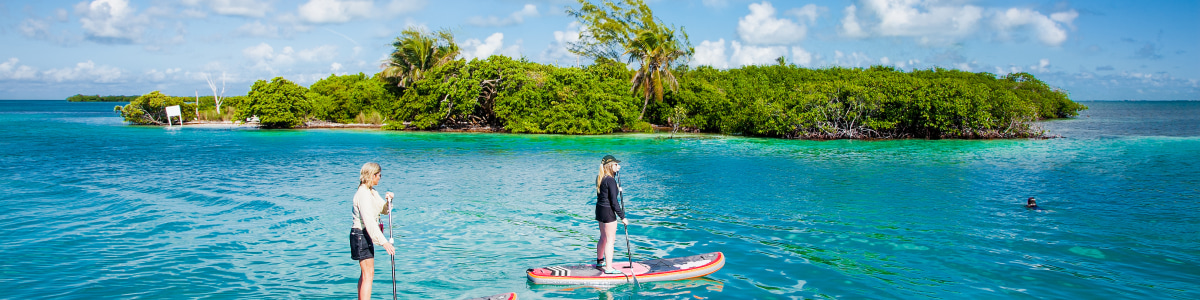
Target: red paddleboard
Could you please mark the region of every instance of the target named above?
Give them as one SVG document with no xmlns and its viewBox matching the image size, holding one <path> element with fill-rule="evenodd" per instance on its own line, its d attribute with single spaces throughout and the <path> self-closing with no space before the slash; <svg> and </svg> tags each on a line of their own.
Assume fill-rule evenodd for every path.
<svg viewBox="0 0 1200 300">
<path fill-rule="evenodd" d="M 554 266 L 527 270 L 527 276 L 530 281 L 537 284 L 580 285 L 615 285 L 633 282 L 635 276 L 638 282 L 668 281 L 699 277 L 713 273 L 723 267 L 725 259 L 720 251 L 686 257 L 670 258 L 633 262 L 632 268 L 628 262 L 613 262 L 612 268 L 621 271 L 621 274 L 606 274 L 594 265 L 587 264 L 563 266 Z"/>
</svg>

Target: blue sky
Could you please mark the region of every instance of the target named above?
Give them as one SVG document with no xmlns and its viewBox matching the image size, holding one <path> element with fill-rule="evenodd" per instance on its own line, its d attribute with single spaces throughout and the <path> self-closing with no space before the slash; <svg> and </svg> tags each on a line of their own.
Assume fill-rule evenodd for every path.
<svg viewBox="0 0 1200 300">
<path fill-rule="evenodd" d="M 564 66 L 588 62 L 565 51 L 564 44 L 574 40 L 581 29 L 564 11 L 576 1 L 548 0 L 443 1 L 427 0 L 93 0 L 89 1 L 2 1 L 0 10 L 0 99 L 62 99 L 73 94 L 140 95 L 157 89 L 172 95 L 212 95 L 205 76 L 218 80 L 225 73 L 228 95 L 245 94 L 254 80 L 281 76 L 306 86 L 331 74 L 378 73 L 381 60 L 391 51 L 390 42 L 407 26 L 453 30 L 466 58 L 501 54 Z M 805 67 L 892 65 L 905 70 L 939 67 L 1000 74 L 1028 71 L 1053 86 L 1067 90 L 1075 100 L 1200 100 L 1200 1 L 1014 1 L 896 0 L 834 1 L 646 0 L 658 17 L 667 23 L 685 27 L 697 54 L 687 64 L 731 68 L 754 64 L 771 64 L 778 56 Z"/>
</svg>

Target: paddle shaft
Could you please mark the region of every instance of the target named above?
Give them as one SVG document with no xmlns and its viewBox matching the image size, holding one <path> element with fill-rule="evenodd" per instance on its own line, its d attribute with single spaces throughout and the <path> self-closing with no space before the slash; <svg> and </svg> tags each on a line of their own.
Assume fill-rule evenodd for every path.
<svg viewBox="0 0 1200 300">
<path fill-rule="evenodd" d="M 394 229 L 393 231 L 394 225 L 392 215 L 392 211 L 393 206 L 392 201 L 394 200 L 389 200 L 388 203 L 389 227 L 389 239 L 388 243 L 393 244 L 393 247 L 395 247 L 394 242 Z M 397 298 L 397 290 L 395 276 L 396 278 L 395 267 L 395 262 L 394 255 L 389 255 L 391 262 L 392 279 L 393 291 L 393 299 L 396 300 Z"/>
<path fill-rule="evenodd" d="M 638 279 L 634 273 L 634 265 L 632 259 L 632 250 L 630 241 L 628 233 L 628 223 L 627 219 L 624 223 L 625 234 L 627 245 L 627 255 L 629 263 L 628 267 L 632 276 L 636 285 Z M 628 211 L 626 207 L 623 202 L 623 192 L 620 187 L 619 172 L 616 172 L 616 179 L 618 187 L 618 192 L 621 208 L 626 214 L 627 217 Z"/>
</svg>

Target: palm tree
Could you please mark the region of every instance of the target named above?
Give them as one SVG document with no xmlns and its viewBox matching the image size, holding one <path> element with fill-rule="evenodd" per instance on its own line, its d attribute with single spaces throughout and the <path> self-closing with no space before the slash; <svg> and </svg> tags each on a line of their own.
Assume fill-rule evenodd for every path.
<svg viewBox="0 0 1200 300">
<path fill-rule="evenodd" d="M 681 58 L 690 57 L 695 51 L 688 43 L 686 32 L 682 33 L 683 37 L 682 41 L 677 39 L 673 29 L 653 23 L 649 23 L 644 27 L 635 31 L 635 34 L 626 46 L 626 54 L 630 55 L 630 61 L 638 61 L 640 67 L 631 80 L 631 93 L 641 89 L 641 93 L 644 99 L 644 103 L 638 119 L 642 119 L 650 99 L 654 98 L 656 102 L 662 102 L 665 87 L 673 91 L 678 89 L 678 81 L 671 71 L 671 64 Z"/>
<path fill-rule="evenodd" d="M 433 68 L 444 64 L 455 59 L 460 54 L 460 49 L 453 39 L 453 34 L 445 28 L 434 33 L 428 33 L 410 26 L 393 43 L 395 50 L 391 54 L 390 58 L 383 62 L 381 76 L 397 80 L 397 86 L 404 88 L 413 82 L 422 79 L 425 72 Z"/>
</svg>

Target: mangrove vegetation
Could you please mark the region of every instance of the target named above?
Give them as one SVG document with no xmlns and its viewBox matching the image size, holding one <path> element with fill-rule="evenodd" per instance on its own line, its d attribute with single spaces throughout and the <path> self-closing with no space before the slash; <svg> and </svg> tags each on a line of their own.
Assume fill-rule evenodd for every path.
<svg viewBox="0 0 1200 300">
<path fill-rule="evenodd" d="M 283 78 L 256 81 L 246 96 L 229 97 L 218 113 L 212 97 L 170 97 L 154 91 L 115 108 L 130 124 L 158 124 L 166 121 L 160 114 L 164 106 L 181 105 L 187 120 L 231 121 L 257 118 L 263 128 L 294 128 L 322 122 L 375 124 L 389 130 L 474 130 L 524 133 L 595 134 L 618 132 L 649 132 L 656 123 L 679 131 L 803 139 L 972 138 L 1018 138 L 1043 136 L 1034 121 L 1075 116 L 1086 107 L 1070 100 L 1067 92 L 1050 86 L 1028 73 L 996 74 L 936 68 L 906 71 L 887 66 L 807 68 L 787 63 L 781 56 L 775 64 L 726 69 L 687 65 L 693 51 L 684 29 L 664 24 L 639 0 L 606 1 L 597 5 L 581 0 L 579 8 L 567 10 L 588 28 L 568 50 L 592 61 L 591 65 L 563 66 L 537 63 L 498 54 L 484 59 L 463 59 L 450 31 L 425 32 L 411 27 L 394 40 L 394 49 L 376 74 L 331 75 L 305 87 Z"/>
</svg>

